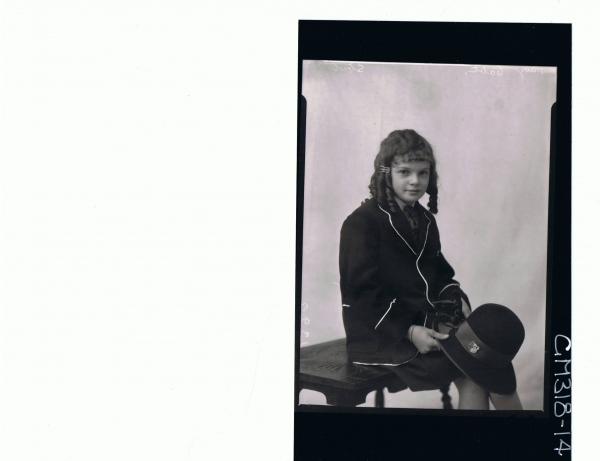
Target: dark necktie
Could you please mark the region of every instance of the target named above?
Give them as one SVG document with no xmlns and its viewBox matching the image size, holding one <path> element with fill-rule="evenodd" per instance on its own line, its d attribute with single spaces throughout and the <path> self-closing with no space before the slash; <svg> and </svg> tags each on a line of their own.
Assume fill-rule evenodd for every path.
<svg viewBox="0 0 600 461">
<path fill-rule="evenodd" d="M 412 232 L 414 241 L 417 242 L 418 240 L 418 217 L 416 212 L 412 206 L 406 205 L 403 210 L 406 216 L 411 227 Z"/>
</svg>

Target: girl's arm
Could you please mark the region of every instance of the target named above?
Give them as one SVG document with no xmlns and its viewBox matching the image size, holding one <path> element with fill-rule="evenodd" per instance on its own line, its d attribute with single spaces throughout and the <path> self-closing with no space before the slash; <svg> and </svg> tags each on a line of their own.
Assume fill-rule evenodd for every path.
<svg viewBox="0 0 600 461">
<path fill-rule="evenodd" d="M 359 336 L 366 337 L 383 336 L 392 340 L 404 339 L 412 322 L 410 318 L 403 319 L 397 317 L 400 305 L 396 305 L 395 298 L 383 295 L 380 281 L 378 261 L 379 245 L 379 232 L 374 222 L 368 219 L 368 216 L 353 214 L 347 218 L 342 227 L 341 231 L 339 261 L 340 267 L 340 284 L 342 295 L 344 322 L 348 336 Z M 393 317 L 395 322 L 389 322 Z"/>
<path fill-rule="evenodd" d="M 427 215 L 432 222 L 431 235 L 432 244 L 435 251 L 433 255 L 433 264 L 435 268 L 435 281 L 432 292 L 432 297 L 436 300 L 449 300 L 457 302 L 463 306 L 463 313 L 466 309 L 470 314 L 471 309 L 469 299 L 465 292 L 461 289 L 460 284 L 455 278 L 455 272 L 453 268 L 446 259 L 441 251 L 441 247 L 439 231 L 435 217 L 430 212 Z"/>
<path fill-rule="evenodd" d="M 466 317 L 471 311 L 471 307 L 469 299 L 465 292 L 462 289 L 459 282 L 454 279 L 455 272 L 451 265 L 447 261 L 440 250 L 436 257 L 436 261 L 438 277 L 438 288 L 437 299 L 442 300 L 450 300 L 455 301 L 461 304 Z"/>
</svg>

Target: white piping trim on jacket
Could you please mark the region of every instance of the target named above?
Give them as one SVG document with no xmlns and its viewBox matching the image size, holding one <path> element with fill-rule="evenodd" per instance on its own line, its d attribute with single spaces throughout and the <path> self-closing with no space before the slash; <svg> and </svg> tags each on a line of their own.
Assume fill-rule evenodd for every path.
<svg viewBox="0 0 600 461">
<path fill-rule="evenodd" d="M 433 304 L 429 298 L 429 287 L 427 282 L 425 278 L 421 272 L 418 264 L 419 260 L 423 253 L 425 247 L 427 243 L 428 233 L 429 228 L 431 221 L 425 212 L 424 215 L 428 222 L 424 242 L 416 261 L 416 267 L 419 274 L 423 280 L 426 286 L 426 298 L 429 304 L 433 307 Z M 394 226 L 390 214 L 379 205 L 378 204 L 379 209 L 388 215 L 389 220 L 390 224 L 398 236 L 402 239 L 412 252 L 416 255 L 415 251 Z"/>
<path fill-rule="evenodd" d="M 458 283 L 450 283 L 443 287 L 439 292 L 438 296 L 441 295 L 441 294 L 443 291 L 451 286 L 456 286 L 460 287 L 460 284 Z"/>
<path fill-rule="evenodd" d="M 351 306 L 348 304 L 342 304 L 343 309 L 344 308 L 347 308 Z"/>
<path fill-rule="evenodd" d="M 392 306 L 396 301 L 396 298 L 394 298 L 390 303 L 388 308 L 387 310 L 375 326 L 374 329 L 376 329 L 389 312 L 391 310 Z"/>
<path fill-rule="evenodd" d="M 423 253 L 425 247 L 427 243 L 428 233 L 431 221 L 425 212 L 424 215 L 428 222 L 424 242 L 415 264 L 418 272 L 426 286 L 426 298 L 431 307 L 433 304 L 428 297 L 429 286 L 418 265 L 419 260 Z M 368 363 L 352 361 L 353 364 L 372 366 L 382 365 L 389 366 L 398 366 L 409 362 L 418 356 L 419 352 L 417 351 L 415 355 L 402 363 L 396 364 L 374 363 Z M 378 204 L 379 209 L 388 215 L 390 224 L 398 236 L 402 239 L 412 252 L 416 255 L 416 253 L 410 245 L 398 231 L 393 224 L 390 214 L 379 205 Z M 395 299 L 391 302 L 387 311 L 379 321 L 375 327 L 375 329 L 387 314 L 391 308 L 392 304 L 397 300 Z M 428 314 L 426 313 L 424 325 L 426 325 Z"/>
<path fill-rule="evenodd" d="M 428 302 L 432 307 L 434 306 L 430 299 L 429 298 L 429 287 L 427 282 L 425 278 L 421 272 L 418 264 L 419 260 L 423 253 L 425 247 L 427 243 L 428 233 L 429 227 L 431 223 L 431 222 L 429 218 L 426 214 L 424 215 L 428 222 L 426 232 L 424 243 L 422 248 L 416 260 L 415 264 L 418 272 L 421 277 L 425 283 L 426 287 L 425 295 Z"/>
<path fill-rule="evenodd" d="M 379 209 L 388 215 L 389 220 L 390 224 L 398 236 L 402 239 L 412 252 L 412 253 L 416 255 L 417 254 L 415 251 L 408 242 L 404 238 L 395 227 L 392 221 L 391 215 L 379 205 L 378 204 Z"/>
</svg>

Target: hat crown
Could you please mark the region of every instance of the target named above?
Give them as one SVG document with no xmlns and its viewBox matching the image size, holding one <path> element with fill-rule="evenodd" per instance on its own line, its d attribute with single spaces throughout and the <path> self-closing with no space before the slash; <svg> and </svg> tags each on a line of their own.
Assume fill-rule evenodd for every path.
<svg viewBox="0 0 600 461">
<path fill-rule="evenodd" d="M 523 343 L 525 335 L 525 330 L 519 318 L 507 307 L 497 304 L 484 304 L 474 310 L 466 320 L 476 335 L 489 347 L 495 351 L 514 358 Z"/>
</svg>

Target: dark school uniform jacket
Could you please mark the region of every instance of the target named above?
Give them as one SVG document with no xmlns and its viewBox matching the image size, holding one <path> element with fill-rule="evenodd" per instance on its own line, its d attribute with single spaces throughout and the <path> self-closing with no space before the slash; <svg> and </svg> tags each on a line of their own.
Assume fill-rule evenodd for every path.
<svg viewBox="0 0 600 461">
<path fill-rule="evenodd" d="M 405 363 L 418 355 L 416 347 L 406 338 L 408 329 L 413 324 L 427 325 L 427 306 L 435 306 L 436 301 L 461 296 L 468 304 L 468 299 L 454 278 L 454 271 L 441 253 L 439 233 L 434 216 L 417 202 L 415 208 L 419 225 L 418 236 L 414 235 L 407 219 L 402 211 L 392 213 L 373 199 L 368 199 L 345 219 L 341 231 L 339 259 L 343 319 L 349 360 L 356 363 L 375 365 L 397 365 Z"/>
</svg>

